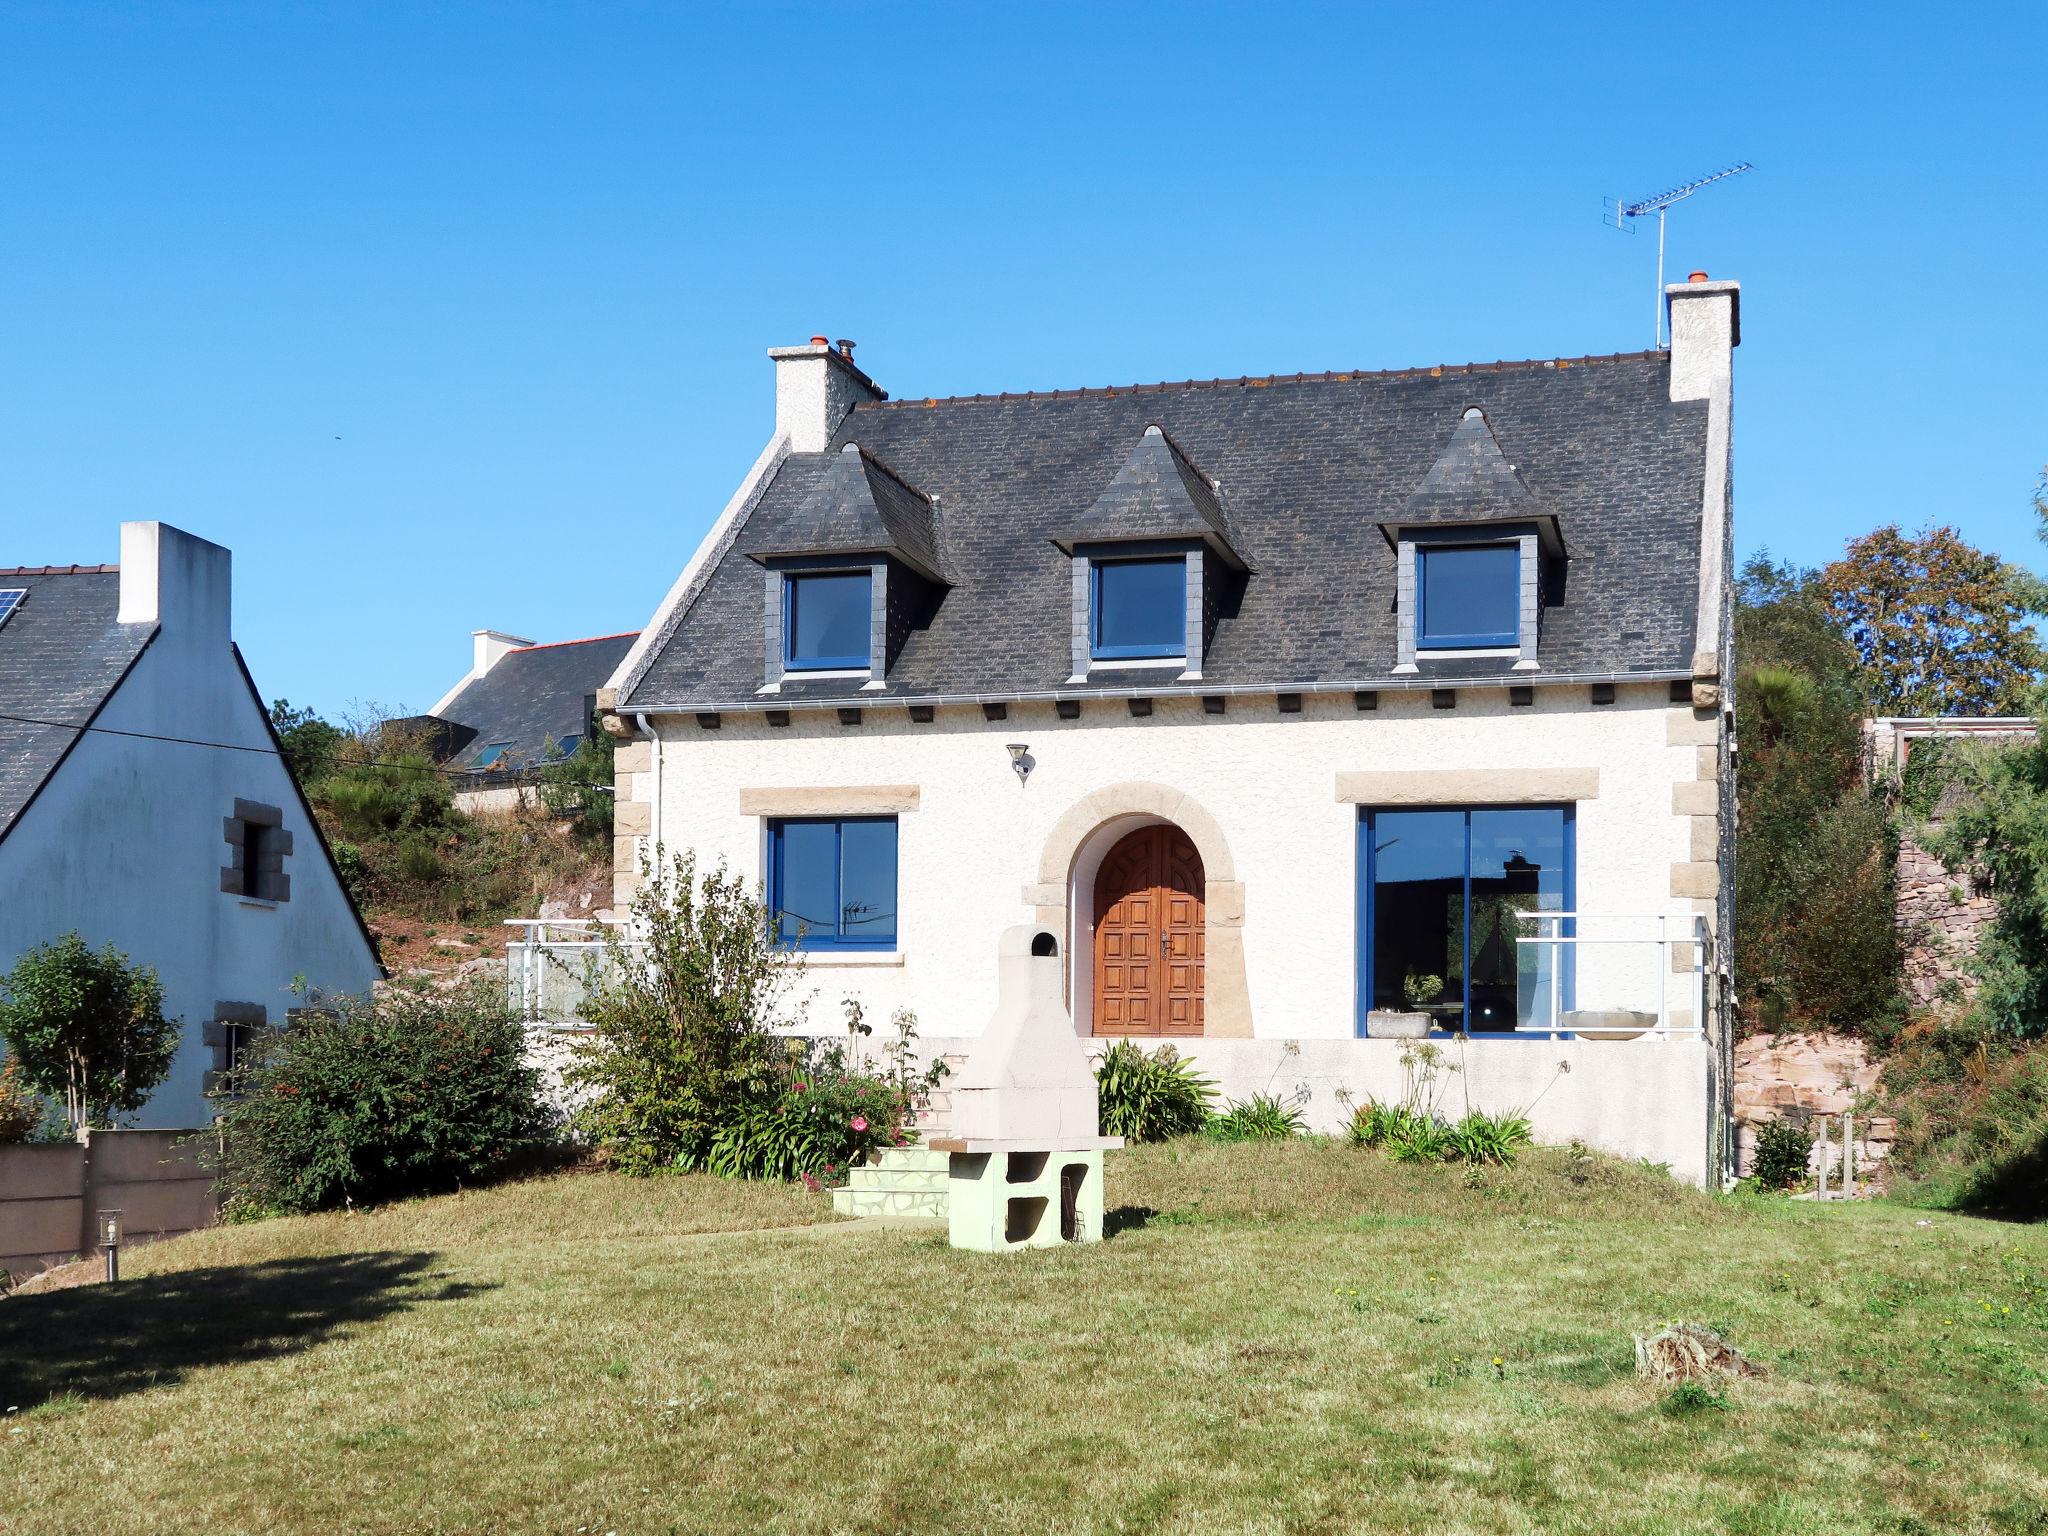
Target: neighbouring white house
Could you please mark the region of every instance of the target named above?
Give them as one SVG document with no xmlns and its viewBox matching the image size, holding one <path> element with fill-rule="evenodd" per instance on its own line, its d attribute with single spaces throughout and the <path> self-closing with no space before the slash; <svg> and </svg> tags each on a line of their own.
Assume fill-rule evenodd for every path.
<svg viewBox="0 0 2048 1536">
<path fill-rule="evenodd" d="M 185 1033 L 169 1076 L 135 1120 L 147 1128 L 199 1127 L 213 1118 L 207 1090 L 255 1025 L 283 1022 L 303 1001 L 302 986 L 330 993 L 366 991 L 381 974 L 373 944 L 338 875 L 322 835 L 282 757 L 264 705 L 232 637 L 230 551 L 165 524 L 131 521 L 120 526 L 120 564 L 0 569 L 0 971 L 33 946 L 75 930 L 94 946 L 110 943 L 160 974 L 167 1014 L 182 1018 Z"/>
<path fill-rule="evenodd" d="M 541 644 L 492 629 L 472 631 L 472 666 L 426 714 L 388 723 L 421 736 L 437 760 L 456 772 L 453 798 L 458 808 L 469 812 L 517 809 L 547 764 L 572 756 L 594 725 L 598 695 L 638 636 L 632 632 Z"/>
<path fill-rule="evenodd" d="M 1445 1109 L 1527 1113 L 1542 1141 L 1575 1138 L 1714 1184 L 1727 1170 L 1731 747 L 1731 384 L 1740 288 L 1699 275 L 1668 290 L 1671 348 L 1650 353 L 946 398 L 887 398 L 840 343 L 774 348 L 775 427 L 752 469 L 612 678 L 603 702 L 618 733 L 617 898 L 631 896 L 643 853 L 689 851 L 757 878 L 789 944 L 807 953 L 811 1030 L 835 1031 L 847 995 L 875 1022 L 908 1007 L 934 1049 L 962 1050 L 995 1006 L 997 936 L 1030 921 L 1063 935 L 1066 997 L 1080 1034 L 1173 1042 L 1238 1098 L 1262 1091 L 1297 1100 L 1318 1129 L 1337 1130 L 1354 1104 L 1407 1091 L 1415 1042 L 1376 1034 L 1426 1026 L 1441 1051 Z"/>
</svg>

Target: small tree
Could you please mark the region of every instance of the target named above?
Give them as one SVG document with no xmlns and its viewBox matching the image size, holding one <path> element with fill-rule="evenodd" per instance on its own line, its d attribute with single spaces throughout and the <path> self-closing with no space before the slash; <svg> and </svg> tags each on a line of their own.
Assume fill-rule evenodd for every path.
<svg viewBox="0 0 2048 1536">
<path fill-rule="evenodd" d="M 574 752 L 564 757 L 552 755 L 540 769 L 539 796 L 544 807 L 554 815 L 577 817 L 579 830 L 593 838 L 610 839 L 614 820 L 614 738 L 602 728 L 599 717 L 593 715 Z"/>
<path fill-rule="evenodd" d="M 293 708 L 286 699 L 278 698 L 270 705 L 270 718 L 287 763 L 298 782 L 303 786 L 312 784 L 325 777 L 334 767 L 348 735 L 343 730 L 323 719 L 314 710 Z"/>
<path fill-rule="evenodd" d="M 685 854 L 666 865 L 648 865 L 633 910 L 632 942 L 610 937 L 599 984 L 585 1006 L 595 1036 L 567 1075 L 569 1083 L 594 1090 L 594 1100 L 578 1115 L 578 1126 L 624 1171 L 644 1174 L 668 1168 L 692 1170 L 708 1167 L 714 1139 L 746 1109 L 780 1093 L 787 1055 L 774 1038 L 774 1027 L 802 970 L 800 959 L 778 948 L 767 911 L 740 879 L 721 867 L 700 875 L 693 856 Z"/>
<path fill-rule="evenodd" d="M 116 1116 L 139 1109 L 167 1074 L 179 1043 L 180 1021 L 163 1017 L 161 985 L 153 968 L 133 965 L 110 944 L 96 952 L 75 932 L 29 950 L 0 980 L 0 1033 L 29 1088 L 62 1101 L 72 1129 L 81 1137 L 94 1120 L 110 1125 Z"/>
</svg>

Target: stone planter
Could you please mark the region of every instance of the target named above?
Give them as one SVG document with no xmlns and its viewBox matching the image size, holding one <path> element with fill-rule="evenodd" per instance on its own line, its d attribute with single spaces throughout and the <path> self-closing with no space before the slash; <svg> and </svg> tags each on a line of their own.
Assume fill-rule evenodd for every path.
<svg viewBox="0 0 2048 1536">
<path fill-rule="evenodd" d="M 1636 1039 L 1655 1027 L 1658 1018 L 1654 1013 L 1638 1010 L 1611 1009 L 1607 1010 L 1572 1010 L 1563 1014 L 1560 1027 L 1581 1039 L 1601 1041 L 1622 1041 Z"/>
<path fill-rule="evenodd" d="M 1431 1016 L 1425 1012 L 1413 1012 L 1375 1009 L 1368 1012 L 1366 1023 L 1367 1038 L 1409 1040 L 1426 1038 L 1430 1032 Z"/>
</svg>

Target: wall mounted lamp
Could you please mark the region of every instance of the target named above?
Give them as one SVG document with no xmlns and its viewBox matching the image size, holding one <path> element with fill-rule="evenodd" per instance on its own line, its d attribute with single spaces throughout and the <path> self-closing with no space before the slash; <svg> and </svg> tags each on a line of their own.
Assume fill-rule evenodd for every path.
<svg viewBox="0 0 2048 1536">
<path fill-rule="evenodd" d="M 1028 745 L 1023 743 L 1008 743 L 1007 748 L 1012 766 L 1022 784 L 1025 781 L 1035 764 L 1029 753 Z"/>
</svg>

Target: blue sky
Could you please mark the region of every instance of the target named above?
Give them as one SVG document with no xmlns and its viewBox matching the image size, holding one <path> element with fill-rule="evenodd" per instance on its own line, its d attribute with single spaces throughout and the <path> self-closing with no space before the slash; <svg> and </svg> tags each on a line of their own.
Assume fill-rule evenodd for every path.
<svg viewBox="0 0 2048 1536">
<path fill-rule="evenodd" d="M 820 332 L 858 339 L 860 362 L 893 394 L 933 394 L 1635 350 L 1651 343 L 1654 225 L 1629 238 L 1601 226 L 1603 194 L 1644 195 L 1742 158 L 1758 170 L 1674 213 L 1670 267 L 1743 280 L 1745 341 L 1737 359 L 1738 541 L 1814 563 L 1881 521 L 1954 521 L 1974 540 L 2040 568 L 2028 495 L 2048 452 L 2048 200 L 2042 194 L 2044 8 L 1616 6 L 1146 6 L 443 4 L 8 4 L 0 30 L 0 565 L 113 560 L 120 519 L 161 517 L 235 549 L 238 634 L 262 688 L 335 712 L 354 702 L 426 707 L 467 664 L 469 629 L 488 624 L 548 641 L 640 626 L 768 436 L 773 380 L 762 349 Z"/>
</svg>

